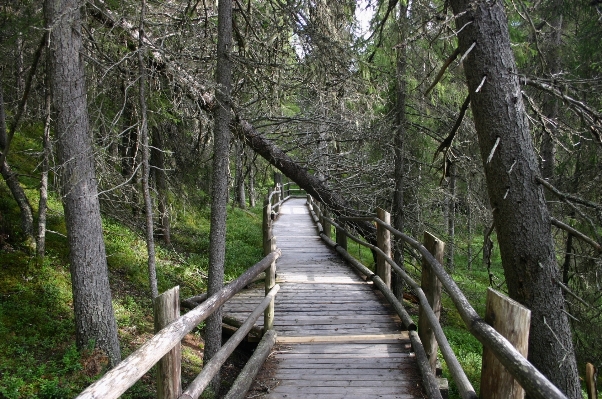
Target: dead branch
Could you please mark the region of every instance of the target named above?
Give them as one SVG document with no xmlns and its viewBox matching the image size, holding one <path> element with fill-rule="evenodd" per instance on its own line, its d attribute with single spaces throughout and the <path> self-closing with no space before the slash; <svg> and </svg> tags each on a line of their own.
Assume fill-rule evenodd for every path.
<svg viewBox="0 0 602 399">
<path fill-rule="evenodd" d="M 454 51 L 448 58 L 437 75 L 434 81 L 431 85 L 425 92 L 425 96 L 429 94 L 432 89 L 438 84 L 446 70 L 451 64 L 458 56 L 460 53 L 460 49 L 456 48 Z"/>
<path fill-rule="evenodd" d="M 602 246 L 594 240 L 579 231 L 568 225 L 554 218 L 551 218 L 551 223 L 555 226 L 564 230 L 570 233 L 574 236 L 589 244 L 595 248 L 598 252 L 602 252 Z"/>
<path fill-rule="evenodd" d="M 459 115 L 451 131 L 447 137 L 443 140 L 435 152 L 433 159 L 433 162 L 439 153 L 443 153 L 444 157 L 447 153 L 452 143 L 456 133 L 460 126 L 470 103 L 470 94 L 465 100 L 461 107 Z"/>
</svg>

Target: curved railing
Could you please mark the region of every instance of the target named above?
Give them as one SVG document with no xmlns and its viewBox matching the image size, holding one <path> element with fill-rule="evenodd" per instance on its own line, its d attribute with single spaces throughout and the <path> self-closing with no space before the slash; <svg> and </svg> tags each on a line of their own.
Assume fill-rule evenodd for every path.
<svg viewBox="0 0 602 399">
<path fill-rule="evenodd" d="M 443 286 L 453 302 L 470 333 L 474 336 L 491 352 L 510 374 L 524 389 L 529 397 L 545 399 L 558 398 L 566 399 L 565 395 L 542 374 L 502 335 L 482 319 L 472 307 L 462 292 L 440 263 L 424 245 L 394 228 L 376 216 L 360 217 L 338 217 L 338 222 L 325 215 L 312 197 L 308 195 L 308 203 L 313 219 L 317 223 L 320 236 L 355 267 L 361 273 L 373 281 L 398 313 L 405 326 L 414 336 L 416 327 L 399 301 L 390 289 L 388 284 L 383 281 L 387 279 L 386 273 L 373 272 L 346 252 L 346 237 L 350 238 L 354 241 L 370 249 L 393 269 L 395 273 L 409 285 L 417 296 L 422 310 L 427 321 L 426 325 L 431 329 L 462 398 L 477 398 L 476 394 L 452 350 L 424 291 L 426 286 L 417 284 L 383 249 L 380 245 L 373 245 L 352 235 L 342 226 L 346 222 L 362 220 L 375 223 L 380 233 L 385 230 L 399 238 L 419 252 L 423 259 L 423 271 L 431 272 Z M 432 361 L 418 361 L 428 393 L 435 390 L 436 383 L 433 382 Z M 337 243 L 330 238 L 330 224 L 336 228 Z M 390 244 L 383 246 L 390 250 Z M 421 320 L 418 325 L 424 325 Z"/>
</svg>

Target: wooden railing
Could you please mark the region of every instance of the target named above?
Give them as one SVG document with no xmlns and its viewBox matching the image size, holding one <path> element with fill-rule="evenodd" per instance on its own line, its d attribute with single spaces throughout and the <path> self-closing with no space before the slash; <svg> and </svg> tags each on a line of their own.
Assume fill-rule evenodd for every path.
<svg viewBox="0 0 602 399">
<path fill-rule="evenodd" d="M 531 398 L 552 399 L 566 399 L 565 395 L 556 387 L 525 358 L 526 348 L 521 353 L 503 336 L 477 314 L 459 288 L 441 265 L 441 259 L 436 259 L 433 255 L 436 251 L 437 239 L 429 234 L 425 234 L 435 247 L 430 250 L 416 240 L 393 228 L 381 219 L 388 219 L 388 214 L 380 209 L 377 216 L 359 217 L 339 217 L 337 221 L 327 216 L 327 212 L 321 211 L 318 203 L 308 194 L 307 199 L 312 217 L 317 224 L 320 236 L 339 253 L 355 268 L 373 282 L 381 291 L 399 315 L 405 328 L 409 330 L 414 348 L 428 397 L 439 398 L 438 385 L 434 377 L 433 360 L 436 354 L 437 343 L 462 398 L 477 398 L 476 394 L 451 348 L 439 323 L 437 311 L 431 307 L 438 285 L 442 285 L 452 300 L 469 332 L 482 343 L 485 352 L 489 351 L 510 375 L 515 379 Z M 416 283 L 390 256 L 390 244 L 386 243 L 385 231 L 399 238 L 419 252 L 423 259 L 423 269 L 422 286 Z M 418 298 L 421 311 L 419 325 L 420 335 L 416 333 L 416 326 L 390 288 L 390 277 L 391 269 L 410 286 Z M 512 384 L 497 384 L 500 391 L 491 393 L 486 382 L 499 380 L 502 376 L 490 367 L 482 367 L 496 374 L 489 376 L 481 375 L 481 398 L 513 398 L 522 396 Z M 378 245 L 374 245 L 355 237 L 343 227 L 343 223 L 359 220 L 374 222 L 377 226 Z M 372 250 L 378 257 L 376 274 L 365 266 L 347 252 L 347 237 Z M 330 226 L 336 227 L 336 242 L 330 238 Z M 383 244 L 380 235 L 385 237 Z M 430 353 L 426 354 L 425 347 Z"/>
<path fill-rule="evenodd" d="M 287 199 L 293 189 L 290 184 L 283 186 L 277 184 L 275 189 L 268 194 L 264 211 L 264 258 L 211 297 L 199 296 L 186 300 L 193 309 L 179 318 L 179 288 L 175 287 L 154 299 L 156 327 L 159 331 L 142 346 L 82 392 L 77 398 L 82 399 L 102 398 L 104 399 L 117 398 L 137 381 L 156 364 L 158 365 L 157 380 L 157 398 L 162 399 L 194 399 L 199 397 L 231 353 L 253 328 L 258 318 L 264 313 L 263 337 L 253 355 L 234 383 L 226 397 L 230 399 L 242 398 L 248 390 L 253 378 L 267 357 L 276 340 L 276 334 L 273 329 L 274 309 L 274 298 L 279 289 L 275 282 L 275 263 L 281 252 L 276 246 L 271 231 L 272 219 L 276 217 L 283 201 Z M 181 359 L 179 346 L 182 339 L 221 306 L 257 278 L 261 272 L 265 272 L 265 298 L 223 346 L 203 368 L 201 372 L 189 386 L 182 392 L 180 379 Z M 287 197 L 283 198 L 282 193 L 286 193 Z M 198 305 L 194 300 L 203 302 Z"/>
</svg>

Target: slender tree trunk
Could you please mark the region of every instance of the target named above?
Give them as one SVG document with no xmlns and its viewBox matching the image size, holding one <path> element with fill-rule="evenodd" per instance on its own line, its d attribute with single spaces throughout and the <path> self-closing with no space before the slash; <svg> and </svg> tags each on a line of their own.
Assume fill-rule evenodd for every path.
<svg viewBox="0 0 602 399">
<path fill-rule="evenodd" d="M 404 185 L 406 184 L 404 172 L 405 168 L 404 158 L 406 130 L 406 101 L 407 45 L 407 6 L 399 1 L 398 29 L 399 33 L 399 43 L 397 47 L 396 80 L 397 101 L 396 108 L 396 129 L 394 141 L 395 185 L 393 204 L 393 227 L 402 232 L 404 231 Z M 393 254 L 395 262 L 401 267 L 404 268 L 404 242 L 400 239 L 395 239 L 395 244 L 393 248 Z M 392 277 L 392 284 L 394 292 L 397 298 L 401 300 L 403 297 L 403 280 L 395 274 Z"/>
<path fill-rule="evenodd" d="M 456 197 L 456 168 L 454 162 L 449 162 L 449 191 L 448 210 L 447 214 L 448 218 L 448 232 L 447 257 L 447 268 L 452 274 L 454 270 L 454 260 L 455 238 L 455 219 Z"/>
<path fill-rule="evenodd" d="M 238 206 L 242 209 L 246 209 L 245 183 L 244 173 L 243 171 L 244 145 L 239 141 L 237 141 L 234 146 L 236 154 L 236 160 L 235 158 L 236 166 L 236 179 L 235 177 L 236 199 Z"/>
<path fill-rule="evenodd" d="M 216 94 L 217 106 L 215 110 L 215 117 L 213 169 L 209 261 L 208 296 L 212 295 L 221 289 L 223 285 L 224 273 L 226 234 L 226 211 L 228 199 L 228 173 L 230 133 L 229 129 L 231 108 L 231 65 L 230 56 L 232 37 L 232 0 L 219 0 L 218 19 L 217 76 L 217 86 Z M 217 352 L 221 346 L 222 310 L 220 307 L 207 321 L 205 329 L 205 342 L 204 363 L 208 362 Z M 211 385 L 215 394 L 219 393 L 220 379 L 219 373 L 213 380 Z"/>
<path fill-rule="evenodd" d="M 17 36 L 15 50 L 15 80 L 16 84 L 17 98 L 21 97 L 25 89 L 25 81 L 24 56 L 23 58 L 24 46 L 23 33 L 18 31 Z"/>
<path fill-rule="evenodd" d="M 51 115 L 51 100 L 50 84 L 47 73 L 46 80 L 45 109 L 46 113 L 44 123 L 43 150 L 41 168 L 41 178 L 38 217 L 38 226 L 37 245 L 36 249 L 38 261 L 40 262 L 44 259 L 45 251 L 46 225 L 47 215 L 48 185 L 49 160 L 51 151 L 50 133 Z"/>
<path fill-rule="evenodd" d="M 35 248 L 33 213 L 31 205 L 24 191 L 19 182 L 17 175 L 8 164 L 4 156 L 9 140 L 6 124 L 4 102 L 1 87 L 0 89 L 0 159 L 4 160 L 0 166 L 0 172 L 19 207 L 21 218 L 21 226 L 26 246 L 30 248 Z"/>
<path fill-rule="evenodd" d="M 471 188 L 470 183 L 470 176 L 467 185 L 466 203 L 467 211 L 467 256 L 468 260 L 467 265 L 468 270 L 472 270 L 473 250 L 472 244 L 473 238 L 473 215 L 471 198 L 470 193 Z"/>
<path fill-rule="evenodd" d="M 165 168 L 165 162 L 163 148 L 163 140 L 161 136 L 161 132 L 159 128 L 155 128 L 153 131 L 153 147 L 151 150 L 151 158 L 152 172 L 156 185 L 159 204 L 158 203 L 161 226 L 161 238 L 168 246 L 171 242 L 169 209 L 168 196 L 168 186 Z"/>
<path fill-rule="evenodd" d="M 79 348 L 83 348 L 91 342 L 106 352 L 113 366 L 120 361 L 120 351 L 116 323 L 112 306 L 105 249 L 103 238 L 91 136 L 87 111 L 80 12 L 84 2 L 80 0 L 48 0 L 46 4 L 47 24 L 50 31 L 50 53 L 53 102 L 56 113 L 56 132 L 58 140 L 58 158 L 61 163 L 62 192 L 67 232 L 70 248 L 70 265 L 76 328 L 76 342 Z"/>
<path fill-rule="evenodd" d="M 581 396 L 571 332 L 564 309 L 565 305 L 560 287 L 555 283 L 561 279 L 554 251 L 550 218 L 542 187 L 537 184 L 535 178 L 540 173 L 523 104 L 516 66 L 510 44 L 507 19 L 501 1 L 450 0 L 456 16 L 460 52 L 465 55 L 471 48 L 464 61 L 464 70 L 466 75 L 474 119 L 483 161 L 489 195 L 507 283 L 510 296 L 532 310 L 532 324 L 529 340 L 529 359 L 536 367 L 571 398 L 580 398 Z"/>
<path fill-rule="evenodd" d="M 256 205 L 255 181 L 255 172 L 253 163 L 252 162 L 249 166 L 249 180 L 248 184 L 249 190 L 249 204 L 251 208 L 255 207 Z"/>
<path fill-rule="evenodd" d="M 158 293 L 155 255 L 154 231 L 153 214 L 153 206 L 150 191 L 150 149 L 147 116 L 147 107 L 145 90 L 146 88 L 146 70 L 144 66 L 144 58 L 145 48 L 143 39 L 144 37 L 144 23 L 146 3 L 142 0 L 139 30 L 139 48 L 138 55 L 139 77 L 139 97 L 141 118 L 140 127 L 140 133 L 142 148 L 142 181 L 143 195 L 145 207 L 146 237 L 147 246 L 149 281 L 151 298 L 157 297 Z"/>
<path fill-rule="evenodd" d="M 555 135 L 557 131 L 557 122 L 559 106 L 557 97 L 545 92 L 544 95 L 543 112 L 545 117 L 544 124 L 542 131 L 542 140 L 540 152 L 541 160 L 540 164 L 542 177 L 547 180 L 554 185 L 554 171 L 556 160 L 556 156 Z M 547 72 L 552 78 L 560 72 L 560 52 L 563 17 L 562 13 L 563 5 L 563 0 L 552 0 L 549 5 L 552 18 L 549 23 L 552 30 L 550 38 L 547 44 L 547 50 L 543 57 L 546 62 Z"/>
<path fill-rule="evenodd" d="M 4 152 L 8 139 L 6 123 L 6 117 L 4 104 L 3 91 L 0 85 L 0 150 Z"/>
</svg>

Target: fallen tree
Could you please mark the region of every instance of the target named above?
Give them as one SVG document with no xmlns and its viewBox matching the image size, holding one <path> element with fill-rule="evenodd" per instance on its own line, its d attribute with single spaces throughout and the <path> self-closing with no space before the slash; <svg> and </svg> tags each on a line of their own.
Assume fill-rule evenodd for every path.
<svg viewBox="0 0 602 399">
<path fill-rule="evenodd" d="M 319 179 L 305 168 L 301 166 L 271 141 L 260 133 L 235 110 L 231 125 L 231 130 L 252 149 L 266 160 L 288 178 L 296 183 L 309 194 L 324 204 L 337 216 L 359 216 L 358 211 L 354 210 L 346 200 L 336 191 L 328 187 Z M 143 39 L 144 45 L 150 49 L 149 54 L 157 70 L 168 75 L 186 92 L 189 98 L 197 104 L 199 108 L 207 112 L 212 112 L 216 104 L 215 96 L 191 74 L 162 51 L 161 46 L 157 45 L 151 34 L 147 32 Z M 139 42 L 138 31 L 134 24 L 107 8 L 104 0 L 96 0 L 91 9 L 91 15 L 99 22 L 111 28 L 119 28 L 129 36 L 130 48 L 136 48 Z M 370 222 L 362 221 L 345 222 L 374 245 L 376 241 L 376 228 Z"/>
</svg>

